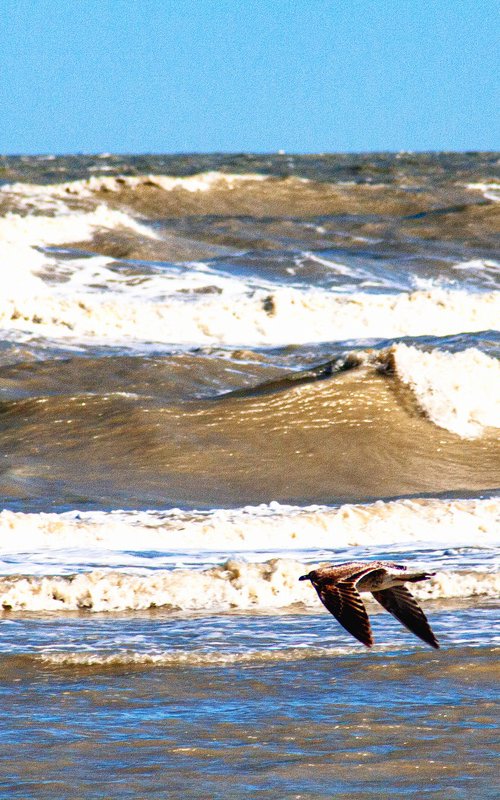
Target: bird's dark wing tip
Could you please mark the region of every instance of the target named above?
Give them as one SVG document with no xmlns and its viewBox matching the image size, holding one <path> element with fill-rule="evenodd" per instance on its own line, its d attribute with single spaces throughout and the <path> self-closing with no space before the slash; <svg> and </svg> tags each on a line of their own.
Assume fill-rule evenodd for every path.
<svg viewBox="0 0 500 800">
<path fill-rule="evenodd" d="M 424 613 L 413 596 L 405 586 L 399 586 L 386 590 L 372 591 L 372 594 L 377 601 L 409 630 L 427 644 L 435 649 L 440 649 L 440 646 L 434 634 Z"/>
</svg>

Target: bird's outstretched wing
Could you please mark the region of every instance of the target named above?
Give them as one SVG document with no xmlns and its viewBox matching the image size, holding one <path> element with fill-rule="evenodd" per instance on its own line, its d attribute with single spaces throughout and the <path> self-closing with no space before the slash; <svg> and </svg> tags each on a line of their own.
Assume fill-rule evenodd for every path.
<svg viewBox="0 0 500 800">
<path fill-rule="evenodd" d="M 371 647 L 374 642 L 370 622 L 361 597 L 352 581 L 340 581 L 335 583 L 331 582 L 324 582 L 317 590 L 320 599 L 327 609 L 347 631 L 366 646 Z"/>
<path fill-rule="evenodd" d="M 409 630 L 429 645 L 437 649 L 439 648 L 439 644 L 431 628 L 425 615 L 408 589 L 403 586 L 398 586 L 393 588 L 380 591 L 372 591 L 374 597 L 382 606 L 405 626 Z"/>
</svg>

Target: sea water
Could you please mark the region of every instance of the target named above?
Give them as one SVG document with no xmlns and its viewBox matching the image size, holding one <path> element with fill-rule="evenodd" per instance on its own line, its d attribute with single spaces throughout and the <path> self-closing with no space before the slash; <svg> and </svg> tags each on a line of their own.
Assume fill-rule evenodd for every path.
<svg viewBox="0 0 500 800">
<path fill-rule="evenodd" d="M 12 798 L 387 798 L 494 798 L 498 663 L 499 399 L 498 156 L 494 154 L 383 154 L 324 156 L 87 156 L 3 158 L 0 165 L 0 488 L 3 510 L 0 514 L 0 796 Z M 430 581 L 412 586 L 442 646 L 431 651 L 366 596 L 376 644 L 368 651 L 338 625 L 300 575 L 319 564 L 384 558 L 436 573 Z"/>
</svg>

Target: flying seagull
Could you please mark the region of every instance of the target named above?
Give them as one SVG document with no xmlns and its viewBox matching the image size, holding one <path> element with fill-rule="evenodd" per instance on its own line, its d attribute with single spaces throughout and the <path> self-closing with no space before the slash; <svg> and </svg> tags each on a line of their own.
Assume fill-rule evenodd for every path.
<svg viewBox="0 0 500 800">
<path fill-rule="evenodd" d="M 310 580 L 323 604 L 344 628 L 367 647 L 371 647 L 374 643 L 370 622 L 359 592 L 371 592 L 374 598 L 390 613 L 414 634 L 434 648 L 439 648 L 439 644 L 423 612 L 412 595 L 404 585 L 407 582 L 413 583 L 429 579 L 434 573 L 408 571 L 407 567 L 389 562 L 375 561 L 373 562 L 348 562 L 343 564 L 319 568 L 301 576 L 299 580 Z"/>
</svg>

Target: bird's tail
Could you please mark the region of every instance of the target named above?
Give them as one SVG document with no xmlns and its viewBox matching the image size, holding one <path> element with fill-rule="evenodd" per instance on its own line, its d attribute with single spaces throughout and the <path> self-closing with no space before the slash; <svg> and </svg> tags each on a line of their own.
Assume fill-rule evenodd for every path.
<svg viewBox="0 0 500 800">
<path fill-rule="evenodd" d="M 419 582 L 424 580 L 428 580 L 436 574 L 435 572 L 420 572 L 407 574 L 401 576 L 401 582 Z"/>
</svg>

